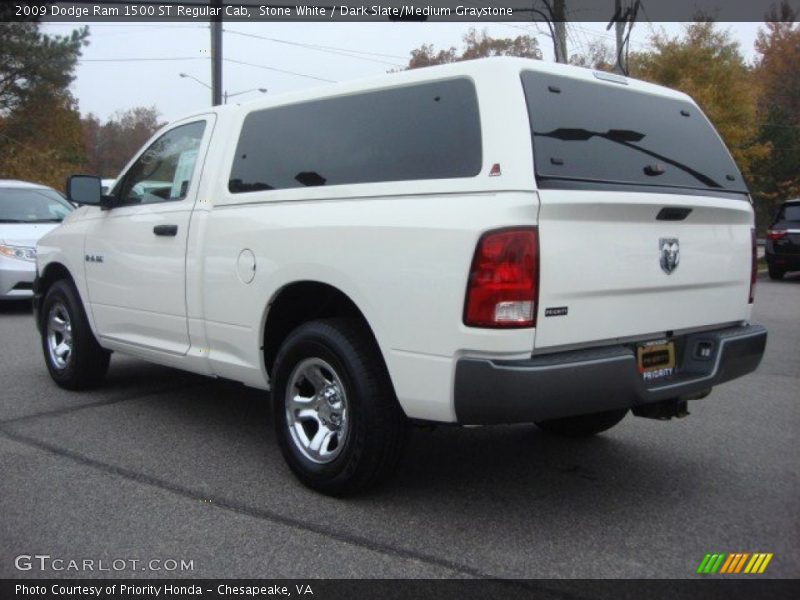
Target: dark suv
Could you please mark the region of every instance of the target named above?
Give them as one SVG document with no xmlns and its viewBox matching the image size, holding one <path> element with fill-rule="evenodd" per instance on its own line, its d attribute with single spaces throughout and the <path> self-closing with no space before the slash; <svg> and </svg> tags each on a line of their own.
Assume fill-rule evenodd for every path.
<svg viewBox="0 0 800 600">
<path fill-rule="evenodd" d="M 800 270 L 800 199 L 786 201 L 780 208 L 767 232 L 765 255 L 769 270 L 770 279 L 781 279 L 787 271 Z"/>
</svg>

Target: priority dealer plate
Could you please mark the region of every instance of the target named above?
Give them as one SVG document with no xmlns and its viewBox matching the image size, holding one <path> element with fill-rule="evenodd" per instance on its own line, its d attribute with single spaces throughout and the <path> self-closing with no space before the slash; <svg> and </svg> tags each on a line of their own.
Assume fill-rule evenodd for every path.
<svg viewBox="0 0 800 600">
<path fill-rule="evenodd" d="M 657 342 L 637 346 L 637 367 L 642 376 L 645 381 L 649 381 L 662 378 L 667 377 L 673 374 L 675 370 L 675 347 L 673 342 Z"/>
</svg>

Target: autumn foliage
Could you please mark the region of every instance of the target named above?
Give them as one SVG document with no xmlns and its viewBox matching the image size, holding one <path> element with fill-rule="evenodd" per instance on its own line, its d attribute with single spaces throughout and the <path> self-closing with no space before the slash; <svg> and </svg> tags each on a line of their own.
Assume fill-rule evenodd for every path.
<svg viewBox="0 0 800 600">
<path fill-rule="evenodd" d="M 754 67 L 754 73 L 760 93 L 758 100 L 759 139 L 762 143 L 769 144 L 772 150 L 770 157 L 754 164 L 754 187 L 761 201 L 760 211 L 763 222 L 771 215 L 779 201 L 790 198 L 800 198 L 800 28 L 796 22 L 796 14 L 785 5 L 778 11 L 774 12 L 759 34 L 756 43 L 759 58 Z"/>
<path fill-rule="evenodd" d="M 0 178 L 15 178 L 44 183 L 62 189 L 66 175 L 80 168 L 84 161 L 80 118 L 75 101 L 68 89 L 74 77 L 74 69 L 82 48 L 87 42 L 88 32 L 87 28 L 77 29 L 67 36 L 45 36 L 39 30 L 39 24 L 32 22 L 0 23 L 0 163 Z M 5 4 L 0 10 L 0 18 L 11 7 Z"/>
<path fill-rule="evenodd" d="M 460 51 L 453 47 L 437 51 L 433 45 L 424 45 L 411 51 L 411 57 L 407 68 L 411 69 L 443 64 L 492 56 L 514 56 L 538 59 L 542 59 L 542 54 L 536 39 L 529 35 L 523 35 L 512 38 L 492 38 L 485 31 L 479 32 L 473 28 L 468 31 L 463 37 L 464 48 Z"/>
<path fill-rule="evenodd" d="M 79 115 L 70 96 L 41 88 L 28 96 L 28 101 L 20 106 L 12 115 L 0 122 L 0 178 L 7 178 L 44 183 L 58 189 L 63 189 L 66 176 L 80 170 L 86 159 L 81 144 L 82 132 Z"/>
<path fill-rule="evenodd" d="M 126 111 L 119 111 L 104 123 L 91 113 L 82 120 L 84 150 L 86 159 L 85 171 L 106 178 L 114 178 L 141 147 L 163 124 L 159 122 L 159 114 L 156 108 L 135 107 Z"/>
</svg>

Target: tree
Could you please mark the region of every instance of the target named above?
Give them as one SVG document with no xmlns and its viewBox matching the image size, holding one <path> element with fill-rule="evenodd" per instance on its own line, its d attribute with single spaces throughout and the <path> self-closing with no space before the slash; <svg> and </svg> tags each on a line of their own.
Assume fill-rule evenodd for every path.
<svg viewBox="0 0 800 600">
<path fill-rule="evenodd" d="M 81 49 L 88 41 L 88 28 L 77 29 L 67 36 L 49 36 L 41 33 L 39 23 L 34 21 L 0 23 L 0 125 L 0 177 L 25 179 L 61 188 L 67 174 L 77 169 L 83 161 L 79 115 L 75 101 L 69 91 Z M 9 18 L 13 5 L 4 3 L 0 8 L 0 19 Z"/>
<path fill-rule="evenodd" d="M 473 27 L 463 36 L 464 47 L 460 54 L 454 46 L 444 50 L 436 51 L 433 45 L 423 45 L 411 51 L 411 57 L 407 68 L 411 69 L 492 56 L 512 56 L 541 59 L 542 54 L 537 40 L 530 35 L 521 35 L 514 38 L 494 38 L 488 35 L 485 30 L 479 33 Z"/>
<path fill-rule="evenodd" d="M 785 1 L 778 10 L 773 9 L 767 16 L 766 29 L 759 29 L 755 46 L 759 56 L 756 63 L 756 73 L 764 88 L 760 101 L 762 105 L 773 105 L 779 107 L 797 123 L 800 119 L 800 78 L 796 77 L 800 70 L 800 27 L 797 22 L 798 15 Z"/>
<path fill-rule="evenodd" d="M 79 114 L 72 97 L 65 91 L 53 91 L 41 85 L 28 92 L 26 102 L 15 109 L 11 116 L 0 125 L 0 178 L 12 178 L 42 183 L 58 189 L 63 189 L 66 176 L 79 170 L 84 161 L 84 155 L 81 143 L 81 130 Z"/>
<path fill-rule="evenodd" d="M 141 146 L 162 126 L 158 119 L 159 113 L 155 107 L 138 107 L 115 113 L 104 125 L 91 113 L 82 120 L 84 145 L 87 158 L 86 171 L 104 177 L 116 177 L 120 171 Z"/>
<path fill-rule="evenodd" d="M 616 59 L 613 49 L 602 41 L 593 41 L 588 44 L 587 54 L 574 54 L 570 57 L 569 64 L 597 70 L 609 71 L 613 71 L 616 63 Z"/>
<path fill-rule="evenodd" d="M 797 14 L 785 3 L 777 10 L 773 9 L 767 16 L 765 27 L 759 31 L 755 46 L 758 56 L 755 67 L 755 76 L 760 92 L 758 103 L 760 127 L 759 140 L 773 148 L 769 160 L 758 161 L 755 166 L 755 191 L 759 197 L 759 221 L 762 226 L 768 223 L 780 202 L 787 199 L 800 197 L 800 27 L 796 24 Z"/>
<path fill-rule="evenodd" d="M 758 95 L 751 71 L 746 64 L 736 41 L 732 39 L 729 31 L 718 29 L 712 21 L 698 21 L 686 26 L 682 36 L 672 37 L 656 32 L 651 37 L 651 50 L 630 54 L 630 75 L 685 92 L 695 100 L 718 130 L 746 179 L 752 180 L 754 162 L 767 159 L 771 147 L 758 141 L 757 99 Z"/>
<path fill-rule="evenodd" d="M 66 90 L 74 79 L 74 71 L 82 47 L 88 43 L 88 27 L 74 30 L 67 36 L 50 36 L 41 34 L 39 22 L 2 22 L 0 26 L 2 41 L 0 45 L 0 117 L 4 117 L 21 105 L 39 88 L 46 88 L 52 90 Z M 10 8 L 7 4 L 0 12 L 0 16 Z"/>
</svg>

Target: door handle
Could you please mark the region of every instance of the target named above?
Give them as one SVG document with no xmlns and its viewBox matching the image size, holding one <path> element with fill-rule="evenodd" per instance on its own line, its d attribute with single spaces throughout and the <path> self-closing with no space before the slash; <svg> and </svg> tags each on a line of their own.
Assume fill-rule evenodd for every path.
<svg viewBox="0 0 800 600">
<path fill-rule="evenodd" d="M 168 225 L 156 225 L 153 229 L 153 233 L 158 236 L 176 236 L 178 231 L 178 225 L 172 224 Z"/>
</svg>

